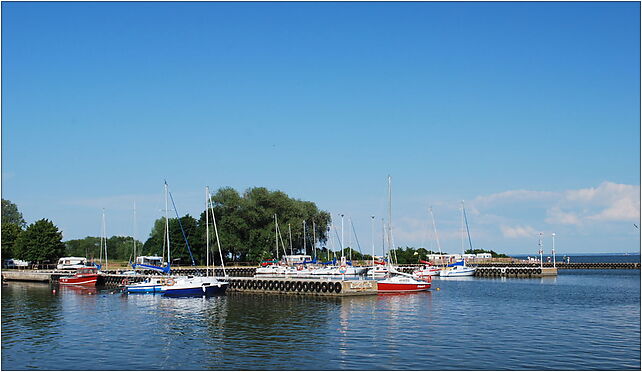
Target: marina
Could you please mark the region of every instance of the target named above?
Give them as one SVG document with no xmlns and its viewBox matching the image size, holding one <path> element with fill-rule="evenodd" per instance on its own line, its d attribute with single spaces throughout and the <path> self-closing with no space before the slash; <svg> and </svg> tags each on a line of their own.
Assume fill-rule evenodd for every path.
<svg viewBox="0 0 642 372">
<path fill-rule="evenodd" d="M 206 298 L 170 298 L 157 295 L 127 295 L 111 290 L 72 288 L 51 283 L 9 282 L 2 290 L 3 369 L 76 370 L 78 361 L 90 354 L 92 363 L 83 365 L 83 370 L 112 370 L 115 365 L 128 370 L 246 370 L 395 370 L 399 368 L 421 370 L 637 370 L 640 366 L 640 275 L 638 270 L 564 270 L 558 276 L 537 278 L 492 277 L 434 278 L 432 290 L 426 292 L 359 296 L 311 296 L 250 290 L 245 293 L 230 287 L 225 295 Z M 134 345 L 146 345 L 144 358 Z M 92 339 L 101 339 L 99 343 L 88 343 L 88 328 Z M 471 341 L 453 342 L 453 336 Z M 166 355 L 167 348 L 173 349 L 172 358 Z M 524 352 L 524 342 L 533 346 Z M 52 353 L 38 353 L 45 347 Z M 408 348 L 421 351 L 408 354 Z M 467 358 L 452 358 L 465 353 Z"/>
</svg>

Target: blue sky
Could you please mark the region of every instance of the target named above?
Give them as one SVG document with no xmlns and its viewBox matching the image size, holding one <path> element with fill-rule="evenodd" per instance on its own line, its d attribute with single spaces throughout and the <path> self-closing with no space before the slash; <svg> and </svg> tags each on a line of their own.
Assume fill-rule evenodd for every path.
<svg viewBox="0 0 642 372">
<path fill-rule="evenodd" d="M 132 235 L 133 203 L 137 201 L 137 238 L 145 240 L 155 219 L 161 216 L 163 179 L 167 179 L 181 213 L 200 214 L 205 188 L 266 186 L 315 203 L 322 209 L 351 216 L 362 246 L 370 247 L 370 215 L 386 215 L 386 176 L 393 179 L 393 227 L 397 246 L 435 245 L 427 207 L 433 205 L 443 249 L 450 252 L 460 252 L 459 202 L 465 199 L 474 246 L 512 254 L 537 252 L 537 232 L 546 233 L 545 250 L 550 250 L 550 234 L 556 231 L 558 252 L 627 252 L 639 251 L 640 189 L 640 3 L 630 2 L 608 3 L 164 3 L 2 3 L 2 11 L 2 197 L 16 203 L 28 222 L 47 217 L 63 230 L 65 240 L 100 235 L 101 208 L 106 208 L 108 235 Z"/>
</svg>

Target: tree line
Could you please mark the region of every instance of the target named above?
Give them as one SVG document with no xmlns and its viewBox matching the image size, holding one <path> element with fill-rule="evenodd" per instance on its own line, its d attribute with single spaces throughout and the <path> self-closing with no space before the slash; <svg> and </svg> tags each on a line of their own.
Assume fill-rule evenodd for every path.
<svg viewBox="0 0 642 372">
<path fill-rule="evenodd" d="M 330 213 L 318 209 L 315 203 L 292 198 L 281 191 L 271 191 L 263 187 L 250 188 L 241 194 L 233 188 L 227 187 L 218 190 L 211 199 L 220 241 L 217 242 L 211 214 L 209 223 L 210 247 L 213 256 L 219 260 L 218 245 L 225 260 L 235 262 L 255 262 L 283 255 L 283 248 L 279 245 L 280 252 L 276 253 L 275 234 L 275 215 L 288 252 L 299 253 L 311 253 L 315 243 L 323 245 L 327 239 Z M 88 237 L 63 242 L 61 233 L 51 220 L 43 219 L 27 225 L 15 204 L 2 198 L 2 257 L 42 262 L 54 262 L 61 256 L 80 256 L 96 259 L 100 257 L 100 237 Z M 183 263 L 191 263 L 193 258 L 195 264 L 202 265 L 206 263 L 206 215 L 204 210 L 197 219 L 188 214 L 182 217 L 169 219 L 169 242 L 172 261 L 178 260 Z M 155 222 L 149 236 L 144 243 L 127 236 L 112 236 L 106 240 L 108 259 L 123 260 L 133 260 L 134 242 L 137 247 L 136 255 L 156 255 L 165 257 L 165 218 L 159 218 Z M 303 221 L 305 221 L 305 235 Z"/>
<path fill-rule="evenodd" d="M 315 203 L 292 198 L 281 191 L 271 191 L 263 187 L 250 188 L 241 194 L 231 187 L 218 189 L 211 200 L 220 241 L 217 241 L 211 213 L 209 223 L 211 261 L 220 262 L 218 249 L 219 243 L 225 262 L 258 262 L 279 257 L 285 253 L 308 254 L 322 260 L 327 260 L 344 255 L 355 260 L 371 260 L 372 256 L 347 247 L 343 250 L 330 251 L 326 246 L 331 233 L 329 229 L 331 218 L 329 213 L 318 209 Z M 42 219 L 28 225 L 14 203 L 2 198 L 2 255 L 3 259 L 14 258 L 35 262 L 54 262 L 62 256 L 79 256 L 97 260 L 100 256 L 100 237 L 91 237 L 62 241 L 62 234 L 51 220 Z M 206 261 L 206 215 L 204 210 L 197 219 L 189 215 L 168 220 L 171 258 L 174 263 L 204 265 Z M 147 239 L 143 243 L 129 236 L 113 236 L 106 239 L 108 259 L 130 261 L 134 259 L 134 245 L 136 245 L 136 256 L 149 255 L 166 256 L 165 219 L 160 217 L 155 222 Z M 417 263 L 428 255 L 436 253 L 424 248 L 398 247 L 390 252 L 398 264 Z M 507 257 L 492 251 L 473 249 L 465 253 L 476 253 L 489 252 L 494 257 Z M 280 233 L 277 251 L 275 214 L 277 216 Z"/>
</svg>

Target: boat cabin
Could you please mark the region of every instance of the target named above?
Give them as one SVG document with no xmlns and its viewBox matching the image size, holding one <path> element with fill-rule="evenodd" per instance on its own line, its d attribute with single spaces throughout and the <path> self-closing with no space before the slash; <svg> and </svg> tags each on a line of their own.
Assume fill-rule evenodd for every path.
<svg viewBox="0 0 642 372">
<path fill-rule="evenodd" d="M 58 260 L 57 266 L 56 266 L 58 270 L 73 269 L 78 269 L 85 266 L 87 259 L 83 257 L 63 257 Z"/>
<path fill-rule="evenodd" d="M 309 255 L 286 255 L 283 257 L 286 262 L 290 264 L 300 264 L 304 262 L 309 261 L 308 262 L 312 260 L 312 257 Z"/>
<path fill-rule="evenodd" d="M 77 270 L 77 274 L 97 274 L 97 272 L 98 272 L 96 267 L 82 267 Z"/>
<path fill-rule="evenodd" d="M 159 256 L 137 256 L 135 260 L 135 264 L 149 265 L 154 266 L 162 266 L 163 264 L 163 257 Z"/>
</svg>

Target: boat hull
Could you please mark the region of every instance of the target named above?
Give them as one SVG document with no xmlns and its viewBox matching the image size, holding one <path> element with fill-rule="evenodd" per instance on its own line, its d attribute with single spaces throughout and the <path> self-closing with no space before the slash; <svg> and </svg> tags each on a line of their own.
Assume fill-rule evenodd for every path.
<svg viewBox="0 0 642 372">
<path fill-rule="evenodd" d="M 127 287 L 126 289 L 128 293 L 162 293 L 162 289 L 161 291 L 162 286 L 158 285 L 151 285 L 147 286 L 143 286 Z"/>
<path fill-rule="evenodd" d="M 392 283 L 378 282 L 377 287 L 378 285 L 378 292 L 381 293 L 404 292 L 413 292 L 426 291 L 430 289 L 431 285 L 430 283 L 411 284 L 401 283 Z"/>
<path fill-rule="evenodd" d="M 443 270 L 440 274 L 441 277 L 459 277 L 470 276 L 474 276 L 476 269 L 465 269 L 461 270 Z"/>
<path fill-rule="evenodd" d="M 163 292 L 163 296 L 170 297 L 182 297 L 205 296 L 213 296 L 220 295 L 224 294 L 229 284 L 214 284 L 212 285 L 208 285 L 188 287 L 174 288 L 168 288 Z"/>
<path fill-rule="evenodd" d="M 96 285 L 99 275 L 80 275 L 82 276 L 62 277 L 58 280 L 60 284 L 71 285 L 94 286 Z"/>
</svg>

